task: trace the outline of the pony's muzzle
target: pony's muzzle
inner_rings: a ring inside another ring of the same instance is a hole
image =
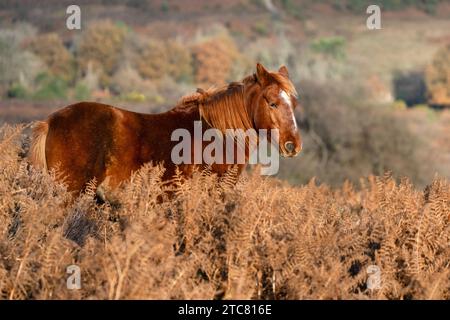
[[[302,147],[300,144],[297,148],[296,145],[293,141],[286,141],[284,145],[284,151],[286,152],[286,156],[292,157],[297,155],[297,154],[301,151]]]
[[[291,141],[289,141],[285,143],[285,148],[288,153],[292,153],[294,151],[295,147],[294,143]]]

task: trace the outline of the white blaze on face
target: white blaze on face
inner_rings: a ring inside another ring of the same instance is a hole
[[[292,106],[292,101],[288,94],[283,90],[281,90],[280,93],[280,97],[290,108],[292,118],[293,122],[294,130],[297,130],[297,124]]]

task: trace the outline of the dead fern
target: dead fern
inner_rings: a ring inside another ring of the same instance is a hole
[[[93,180],[82,195],[75,196],[67,192],[59,172],[44,173],[29,166],[24,157],[22,128],[5,126],[0,132],[0,299],[9,299],[286,299],[450,299],[450,182],[438,177],[424,191],[417,190],[406,177],[397,182],[391,174],[361,178],[359,187],[346,183],[336,190],[312,180],[306,185],[294,187],[273,178],[262,177],[252,171],[245,171],[239,176],[237,167],[232,167],[222,176],[214,175],[210,167],[194,173],[192,179],[186,179],[179,168],[170,184],[163,183],[164,168],[147,164],[114,192],[118,206],[96,201],[97,183]],[[68,291],[66,267],[73,264],[79,266],[82,273],[82,289]],[[381,287],[369,289],[369,267],[374,265],[380,269]]]

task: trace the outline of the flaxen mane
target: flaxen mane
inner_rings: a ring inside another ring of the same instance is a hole
[[[218,129],[223,132],[227,129],[242,129],[246,130],[254,127],[251,118],[245,105],[244,92],[245,85],[244,82],[235,82],[219,89],[213,88],[207,89],[209,90],[198,89],[196,93],[182,98],[179,104],[183,106],[194,105],[198,105],[199,109],[200,115],[210,126]]]
[[[246,85],[256,84],[258,81],[255,74],[247,77],[240,82],[233,82],[224,87],[218,89],[213,87],[207,90],[197,89],[196,93],[183,97],[180,101],[178,106],[183,107],[195,105],[199,106],[200,115],[210,126],[218,129],[224,133],[226,129],[240,129],[247,130],[254,127],[248,109],[245,105],[244,92]],[[297,96],[296,90],[291,81],[287,78],[280,74],[272,73],[272,80],[278,84],[288,95]]]

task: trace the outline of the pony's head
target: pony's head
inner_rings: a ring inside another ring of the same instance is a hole
[[[283,156],[292,157],[297,155],[302,150],[302,142],[296,121],[294,111],[297,105],[297,93],[294,86],[290,80],[287,68],[283,66],[276,72],[270,72],[264,68],[264,66],[258,63],[256,67],[256,72],[255,77],[259,90],[254,90],[254,95],[251,100],[253,104],[252,111],[253,122],[256,129],[277,129],[279,133],[279,151]]]
[[[256,73],[247,77],[241,82],[234,82],[221,89],[198,90],[196,94],[183,98],[181,102],[183,106],[195,104],[199,106],[200,116],[211,126],[224,132],[228,129],[256,129],[266,129],[270,135],[273,128],[278,131],[279,150],[282,156],[291,157],[296,155],[302,150],[302,143],[294,114],[294,110],[297,105],[297,94],[295,88],[290,79],[287,68],[283,66],[276,72],[269,72],[258,62]]]

